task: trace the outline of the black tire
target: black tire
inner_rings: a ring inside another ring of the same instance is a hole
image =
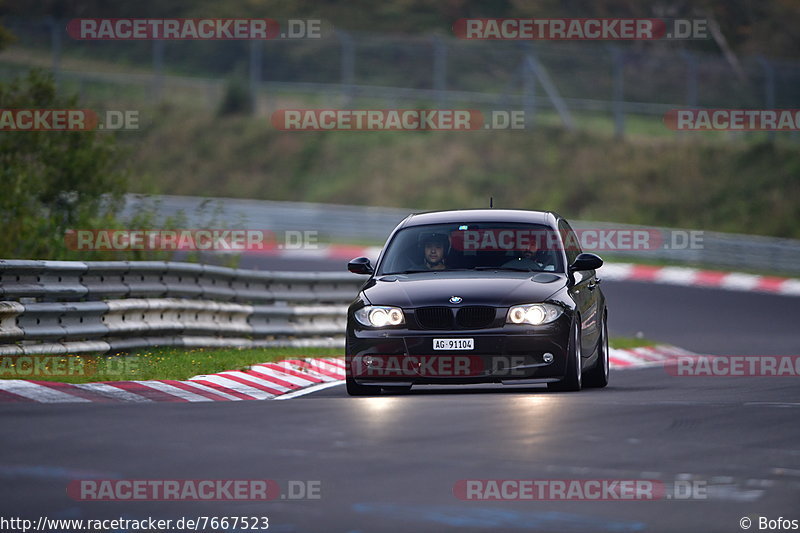
[[[352,378],[348,377],[346,379],[346,388],[348,395],[353,396],[372,396],[380,394],[380,387],[363,385],[356,383]]]
[[[609,353],[608,342],[607,315],[604,315],[601,331],[601,336],[598,349],[598,358],[595,365],[591,370],[587,371],[583,377],[583,386],[589,388],[602,388],[608,386],[609,376]]]
[[[546,384],[549,391],[580,391],[582,384],[581,359],[581,346],[579,328],[580,318],[576,316],[571,332],[569,344],[567,366],[564,378],[560,381]]]

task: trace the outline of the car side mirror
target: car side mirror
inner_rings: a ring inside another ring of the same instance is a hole
[[[351,260],[348,264],[348,270],[352,273],[357,274],[368,275],[373,273],[374,271],[369,258],[365,257],[359,257]]]
[[[600,268],[603,264],[603,260],[597,255],[590,253],[580,253],[575,260],[569,267],[570,272],[590,270],[594,270]]]

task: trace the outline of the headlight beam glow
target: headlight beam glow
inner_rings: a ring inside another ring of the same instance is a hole
[[[393,326],[397,326],[405,323],[403,311],[399,308],[386,306],[366,306],[353,313],[358,322],[365,326],[370,327],[379,328]]]
[[[557,305],[544,303],[537,303],[533,304],[529,304],[513,306],[509,309],[506,322],[513,324],[521,324],[540,325],[552,322],[558,318],[562,313],[563,309]]]

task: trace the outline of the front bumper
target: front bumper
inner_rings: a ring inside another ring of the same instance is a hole
[[[541,326],[517,325],[507,324],[501,327],[471,330],[464,329],[441,331],[435,330],[377,329],[356,328],[354,319],[349,321],[346,348],[346,375],[359,384],[395,386],[421,384],[505,383],[539,381],[544,382],[559,380],[565,376],[571,317],[566,313],[552,323]],[[473,350],[433,350],[433,339],[473,339]]]

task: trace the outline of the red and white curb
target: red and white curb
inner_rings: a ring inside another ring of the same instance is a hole
[[[184,381],[170,380],[128,381],[73,384],[45,381],[11,380],[0,380],[0,402],[31,402],[54,403],[80,402],[121,403],[233,401],[248,400],[262,400],[283,398],[299,391],[309,391],[340,384],[344,378],[345,370],[343,358],[333,358],[292,359],[254,365],[243,371],[227,371],[209,375],[199,375]]]
[[[598,272],[599,277],[609,280],[620,281],[636,281],[686,286],[716,288],[730,290],[759,292],[795,296],[800,296],[800,279],[698,269],[686,267],[641,265],[625,263],[607,263]],[[376,260],[382,248],[344,245],[329,245],[312,250],[271,249],[253,253],[258,253],[296,259],[317,259],[348,260],[361,255]]]
[[[730,290],[760,292],[796,296],[800,295],[800,279],[765,276],[741,273],[704,270],[685,267],[673,267],[627,264],[622,263],[607,263],[597,272],[602,279],[649,282],[687,286],[715,288]]]
[[[45,381],[13,380],[0,380],[0,402],[73,403],[77,402],[118,403],[181,402],[234,401],[248,400],[289,399],[326,388],[342,384],[345,376],[344,358],[303,358],[255,365],[244,371],[227,371],[209,375],[199,375],[185,381],[169,380],[129,381],[73,384]],[[625,369],[661,365],[681,355],[694,355],[686,351],[669,345],[661,345],[652,347],[629,349],[611,349],[609,354],[610,366],[616,369]]]
[[[610,348],[609,353],[609,359],[610,367],[619,370],[655,366],[662,366],[674,363],[678,357],[685,356],[695,356],[698,354],[670,345],[657,345],[653,346],[625,349],[620,349]]]

